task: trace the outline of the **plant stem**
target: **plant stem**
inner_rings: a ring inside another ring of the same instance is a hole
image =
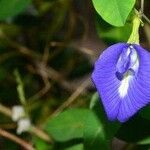
[[[23,147],[27,150],[35,150],[30,143],[29,143],[18,137],[17,136],[10,133],[5,130],[4,130],[0,128],[0,136],[2,136],[8,139],[10,139],[10,140],[15,142]]]
[[[142,14],[142,16],[150,25],[150,19],[144,14]]]
[[[12,113],[12,111],[8,108],[7,107],[2,105],[1,103],[0,106],[0,112],[4,114],[9,117],[11,117]]]
[[[51,138],[44,132],[40,129],[34,126],[31,127],[31,132],[42,139],[48,142],[52,143],[53,142]]]
[[[141,0],[141,14],[144,14],[144,0]]]
[[[128,43],[135,44],[139,44],[139,29],[141,22],[141,15],[136,11],[134,12],[136,13],[133,19],[133,25],[131,34],[128,40]]]
[[[14,73],[16,79],[17,85],[17,90],[19,98],[19,99],[21,103],[24,107],[26,106],[26,102],[24,90],[24,86],[19,73],[18,70],[15,70]]]
[[[52,143],[53,141],[52,140],[45,132],[38,128],[32,125],[31,130],[29,130],[29,131],[38,137],[48,142]],[[0,113],[1,113],[11,118],[12,113],[10,108],[7,107],[2,105],[1,103],[0,106]]]
[[[90,83],[89,81],[90,81],[89,77],[87,80],[83,81],[83,82],[72,94],[61,106],[57,108],[51,116],[52,117],[56,116],[66,108],[70,106],[77,98],[87,87]]]

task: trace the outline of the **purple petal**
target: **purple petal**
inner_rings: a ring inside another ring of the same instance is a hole
[[[121,122],[127,121],[130,117],[134,115],[137,111],[149,103],[150,103],[150,53],[148,52],[140,46],[138,45],[133,45],[130,47],[134,48],[133,52],[138,54],[138,67],[134,65],[135,59],[135,53],[131,58],[131,55],[129,55],[130,59],[125,57],[122,58],[123,61],[120,61],[119,58],[120,56],[124,55],[124,50],[130,48],[129,44],[123,43],[118,43],[106,49],[102,54],[95,64],[95,68],[92,77],[93,80],[100,96],[101,96],[103,105],[107,115],[110,120],[114,120],[118,119]],[[126,61],[130,61],[131,60],[129,67],[128,67],[126,76],[123,76],[123,81],[121,78],[117,78],[121,75],[120,74],[116,74],[116,70],[121,70],[124,63],[126,65]],[[128,90],[122,94],[120,93],[125,90],[123,89],[125,88]],[[117,64],[119,59],[120,63],[121,64]],[[136,73],[134,75],[132,71]],[[127,85],[126,83],[126,79],[128,83]]]
[[[124,111],[125,110],[121,111],[122,108],[120,108],[120,110],[117,118],[122,122],[126,121],[129,118],[133,115],[140,109],[146,105],[150,103],[150,53],[141,47],[142,46],[137,45],[133,45],[137,51],[139,56],[139,62],[140,60],[139,67],[139,68],[137,76],[135,77],[134,78],[130,84],[129,88],[128,92],[129,91],[127,96],[124,101],[123,100],[120,107],[123,107],[126,106],[127,111],[125,116]]]
[[[117,115],[119,110],[120,100],[118,92],[119,85],[120,81],[117,79],[115,74],[116,70],[116,64],[118,60],[118,58],[123,49],[128,47],[128,45],[124,43],[118,43],[120,44],[116,44],[106,49],[101,55],[95,64],[95,68],[93,74],[92,73],[92,78],[99,93],[102,99],[103,104],[106,112],[109,119],[112,120],[116,119]]]

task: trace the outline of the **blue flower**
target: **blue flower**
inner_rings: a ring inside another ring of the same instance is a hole
[[[92,75],[92,79],[102,100],[104,107],[106,113],[110,121],[111,120],[118,120],[121,122],[125,122],[136,113],[140,109],[146,105],[150,103],[150,53],[144,49],[139,45],[135,44],[119,43],[109,47],[104,51],[96,62],[94,70]]]

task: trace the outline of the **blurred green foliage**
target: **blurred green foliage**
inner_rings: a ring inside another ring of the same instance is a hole
[[[72,109],[64,112],[54,118],[53,118],[46,123],[45,130],[56,140],[61,142],[71,140],[77,138],[83,138],[83,131],[85,127],[85,123],[84,125],[85,119],[89,111],[85,109]]]

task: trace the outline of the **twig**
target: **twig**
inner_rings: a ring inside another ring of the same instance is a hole
[[[11,109],[10,109],[5,106],[1,104],[0,105],[0,112],[4,114],[9,117],[11,117],[12,113]]]
[[[140,17],[143,17],[150,25],[150,19],[144,14],[145,13],[141,11],[145,11],[144,10],[144,6],[143,8],[140,9],[143,9],[143,10],[140,10],[139,14],[140,12]],[[136,8],[135,10],[138,12],[138,10]]]
[[[142,16],[150,25],[150,19],[144,14],[142,14]]]
[[[14,41],[10,39],[1,31],[0,34],[0,40],[1,38],[7,41],[10,46],[14,48],[20,53],[30,58],[32,59],[30,60],[34,60],[33,62],[37,68],[37,70],[43,71],[42,72],[42,73],[44,72],[48,78],[55,80],[57,82],[65,89],[72,92],[72,91],[76,89],[76,86],[70,84],[70,82],[65,80],[60,73],[53,69],[53,68],[46,66],[45,65],[41,60],[41,55],[36,53],[32,50],[26,47],[21,45]]]
[[[87,55],[94,56],[97,54],[93,53],[95,52],[90,49],[85,47],[83,47],[75,43],[71,43],[70,45],[67,45],[71,48],[73,48]],[[55,46],[60,47],[64,47],[65,45],[61,42],[52,42],[51,41],[50,46],[57,47]]]
[[[96,55],[95,52],[90,49],[85,47],[84,47],[77,46],[73,47],[80,51],[84,54],[91,56],[95,56]]]
[[[141,13],[144,14],[144,0],[141,0]]]
[[[48,84],[47,84],[40,90],[34,95],[27,99],[30,100],[36,100],[40,98],[48,92],[51,87],[51,85],[49,83],[48,81]]]
[[[15,142],[23,147],[27,150],[35,150],[32,146],[31,144],[16,136],[0,128],[0,136],[2,136]]]
[[[59,83],[62,87],[69,91],[71,91],[75,88],[71,86],[71,84],[64,79],[61,74],[52,68],[50,67],[46,67],[45,70],[47,73],[50,79],[52,79]]]
[[[0,128],[7,129],[15,129],[17,127],[15,123],[3,123],[5,124],[1,124],[0,127]]]
[[[26,56],[30,57],[31,58],[40,58],[40,54],[37,54],[39,53],[32,51],[34,50],[31,50],[24,46],[19,44],[19,43],[16,42],[8,38],[6,34],[5,36],[5,33],[2,31],[0,31],[0,39],[2,39],[6,41],[9,45],[17,50],[19,51],[17,52],[21,52],[20,53],[25,55]]]
[[[144,27],[144,31],[148,41],[149,47],[150,45],[150,26],[147,24],[145,24]]]
[[[76,89],[76,90],[68,99],[68,100],[63,103],[59,108],[55,110],[53,114],[51,115],[52,117],[56,116],[66,108],[72,104],[77,98],[86,88],[90,83],[89,80],[90,79],[86,80]]]
[[[48,135],[40,129],[34,126],[32,126],[31,131],[32,133],[37,135],[37,136],[50,143],[52,143],[53,142],[51,138],[48,136],[50,135]]]
[[[32,99],[36,99],[35,100],[40,98],[48,92],[51,87],[51,85],[49,81],[49,78],[47,72],[44,72],[46,71],[42,69],[45,68],[46,65],[44,61],[43,63],[41,62],[40,64],[38,63],[39,64],[35,63],[37,64],[36,67],[37,68],[34,68],[31,66],[28,67],[31,72],[32,70],[32,74],[33,73],[40,75],[44,83],[44,87],[41,89],[34,95],[29,98],[28,99],[28,100]]]
[[[17,69],[16,71],[15,69],[14,74],[16,79],[17,85],[17,90],[19,98],[19,99],[21,103],[25,108],[26,105],[26,100],[24,90],[24,86],[20,75]]]
[[[30,133],[31,132],[35,135],[42,139],[51,143],[52,143],[52,139],[43,131],[40,129],[34,126],[32,126],[30,131],[29,129]],[[11,113],[12,115],[11,109],[7,108],[9,107],[3,106],[1,103],[0,106],[0,113],[2,113],[11,118]]]

